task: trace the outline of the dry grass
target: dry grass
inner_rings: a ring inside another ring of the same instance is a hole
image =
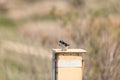
[[[28,41],[26,42],[16,35],[14,34],[16,33],[15,31],[11,29],[11,30],[6,28],[0,27],[0,34],[5,34],[0,36],[0,78],[3,80],[51,80],[51,64],[50,55],[47,55],[48,52],[44,52],[44,49],[39,46],[35,45],[35,44],[30,42],[30,44]],[[19,38],[20,39],[15,39],[15,38]],[[6,32],[7,30],[7,34]]]
[[[83,48],[87,50],[88,54],[84,56],[85,62],[86,62],[85,69],[84,79],[87,80],[119,80],[120,78],[120,68],[119,70],[120,64],[120,44],[120,37],[119,39],[120,33],[120,19],[119,0],[99,0],[101,1],[95,0],[89,0],[84,2],[84,5],[80,6],[78,5],[68,9],[68,7],[61,6],[62,4],[63,3],[59,3],[60,5],[58,9],[55,7],[51,7],[50,8],[51,4],[48,5],[49,2],[46,3],[46,5],[38,5],[42,3],[39,2],[29,3],[22,1],[19,3],[23,3],[23,5],[20,5],[16,6],[19,2],[19,0],[13,0],[17,2],[11,2],[9,3],[10,9],[8,9],[12,11],[8,11],[8,15],[12,15],[12,19],[7,16],[0,17],[1,21],[0,28],[0,42],[1,40],[0,47],[0,76],[2,80],[50,80],[51,78],[51,61],[48,57],[41,55],[42,54],[47,53],[48,53],[48,49],[46,48],[52,48],[56,46],[59,39],[63,38],[69,42],[71,42],[72,47]],[[40,53],[40,55],[34,56],[36,55],[30,55],[35,53],[34,52],[38,54],[39,53]],[[64,13],[64,10],[68,10],[69,11]],[[44,12],[43,6],[46,8]],[[33,6],[31,9],[29,5]],[[42,11],[38,9],[42,8]],[[14,28],[12,27],[8,27],[10,26],[14,26]],[[12,20],[14,19],[17,20],[17,21]],[[34,44],[37,43],[37,45]],[[41,2],[44,3],[46,2]]]
[[[1,69],[0,67],[1,70],[0,75],[2,80],[51,80],[51,61],[48,59],[43,58],[40,56],[35,56],[30,54],[28,55],[22,53],[22,54],[17,53],[9,50],[4,50],[6,49],[2,50],[2,52],[0,56],[0,63],[1,61],[0,65]]]

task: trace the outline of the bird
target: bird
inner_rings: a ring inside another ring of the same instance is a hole
[[[59,42],[59,46],[63,47],[62,48],[62,50],[67,50],[70,45],[71,44],[69,44],[63,40],[60,40]]]

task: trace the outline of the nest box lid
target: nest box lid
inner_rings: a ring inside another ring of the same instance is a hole
[[[87,51],[83,49],[69,49],[65,50],[59,49],[53,49],[53,52],[56,53],[86,53]]]

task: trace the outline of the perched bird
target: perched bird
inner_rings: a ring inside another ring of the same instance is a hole
[[[60,40],[59,43],[59,44],[62,48],[62,50],[67,50],[70,45],[66,42],[64,40]]]

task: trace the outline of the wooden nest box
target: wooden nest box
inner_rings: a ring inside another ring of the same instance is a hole
[[[52,73],[53,72],[52,76],[52,80],[82,80],[82,76],[83,72],[84,62],[82,56],[83,53],[86,53],[86,50],[80,49],[65,49],[67,50],[59,49],[53,49],[52,59],[53,57],[52,64],[53,62],[52,66],[53,64],[52,71],[53,69]]]

